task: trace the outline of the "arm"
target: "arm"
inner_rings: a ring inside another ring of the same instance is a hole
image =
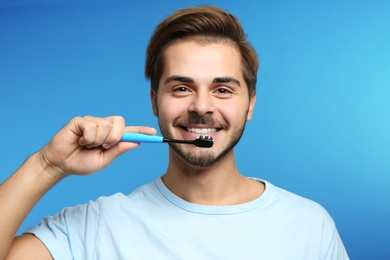
[[[57,133],[49,143],[39,151],[31,156],[23,165],[0,186],[0,259],[2,259],[10,252],[9,258],[22,259],[26,257],[41,259],[51,259],[51,255],[39,239],[31,235],[23,235],[19,238],[14,239],[16,233],[21,224],[34,206],[44,194],[60,180],[71,174],[80,175],[87,175],[105,168],[114,160],[123,153],[139,146],[139,144],[119,142],[125,131],[141,132],[148,134],[155,134],[156,129],[148,127],[126,127],[123,117],[114,117],[102,118],[86,117],[82,118],[78,117],[73,119]]]

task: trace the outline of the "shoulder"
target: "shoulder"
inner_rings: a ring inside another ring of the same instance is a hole
[[[150,182],[152,183],[145,184],[137,188],[130,193],[126,194],[119,192],[109,196],[104,196],[100,197],[94,201],[91,201],[84,205],[82,207],[91,209],[97,213],[100,218],[113,218],[118,219],[123,218],[127,218],[130,216],[135,217],[138,215],[142,214],[141,212],[146,210],[147,211],[154,207],[161,205],[163,200],[161,194],[158,190],[154,182]]]
[[[94,200],[91,200],[87,202],[69,207],[64,207],[61,211],[54,215],[45,217],[39,226],[45,225],[46,226],[52,222],[56,222],[58,227],[65,229],[70,225],[75,227],[96,225],[101,217],[108,214],[110,215],[122,212],[127,208],[130,210],[135,201],[142,200],[142,197],[150,193],[147,191],[151,189],[150,184],[139,187],[128,195],[120,192],[106,196],[102,196]]]
[[[64,259],[72,258],[71,254],[82,256],[93,254],[96,242],[100,234],[106,234],[110,230],[119,230],[123,229],[123,223],[129,224],[130,220],[142,216],[134,205],[143,196],[142,193],[147,194],[148,188],[143,186],[128,195],[119,192],[109,196],[102,196],[86,203],[64,208],[58,213],[52,216],[48,216],[43,219],[38,226],[29,228],[25,233],[29,234],[33,234],[43,242],[55,258]],[[78,257],[80,259],[87,257]]]
[[[278,223],[277,228],[281,228],[284,234],[288,233],[298,241],[304,242],[307,247],[317,249],[321,256],[320,259],[349,259],[339,235],[334,221],[325,208],[317,202],[294,193],[278,187],[266,181],[262,181],[266,184],[266,192],[268,192],[269,199],[266,204],[270,218]]]
[[[325,222],[332,226],[334,225],[333,220],[327,211],[322,205],[317,202],[281,188],[276,186],[269,182],[263,180],[266,186],[266,192],[268,192],[270,206],[273,207],[281,213],[286,214],[293,217],[310,220],[312,222],[314,218],[316,221]]]
[[[129,194],[125,194],[121,192],[116,193],[109,196],[102,196],[95,200],[88,203],[92,205],[96,203],[101,209],[108,206],[111,208],[117,205],[131,205],[135,203],[143,202],[151,199],[152,198],[157,196],[156,191],[157,190],[153,182],[151,183],[142,185],[134,190]]]

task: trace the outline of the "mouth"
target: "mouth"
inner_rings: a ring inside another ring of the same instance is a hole
[[[191,116],[188,118],[179,118],[173,121],[173,127],[177,127],[183,130],[182,131],[183,136],[190,139],[195,137],[197,137],[193,135],[202,136],[211,136],[216,137],[218,132],[224,129],[228,129],[228,124],[224,121],[217,121],[209,117],[199,117]]]
[[[183,127],[181,128],[190,133],[191,133],[199,135],[208,135],[216,133],[222,129],[220,128],[214,128],[196,127]]]
[[[200,128],[192,127],[188,127],[183,129],[186,130],[186,131],[194,134],[203,135],[213,134],[222,129],[220,128]]]

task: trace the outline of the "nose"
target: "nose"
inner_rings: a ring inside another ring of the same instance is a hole
[[[201,116],[205,115],[208,113],[213,113],[215,109],[213,102],[213,99],[211,95],[212,94],[207,91],[200,91],[202,92],[197,92],[193,97],[192,101],[189,107],[189,112],[194,112]]]

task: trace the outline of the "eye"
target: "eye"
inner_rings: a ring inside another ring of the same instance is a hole
[[[173,90],[173,92],[183,93],[184,92],[188,92],[188,88],[184,86],[177,86],[179,87],[175,87]]]
[[[184,86],[178,86],[180,87],[176,87],[174,90],[174,92],[185,92],[189,90]]]
[[[187,95],[190,91],[190,90],[187,86],[183,85],[179,85],[179,86],[174,87],[172,91],[174,95],[178,95],[180,96]]]
[[[224,96],[228,96],[232,94],[232,91],[229,89],[225,87],[221,87],[217,88],[215,92],[219,95]]]

